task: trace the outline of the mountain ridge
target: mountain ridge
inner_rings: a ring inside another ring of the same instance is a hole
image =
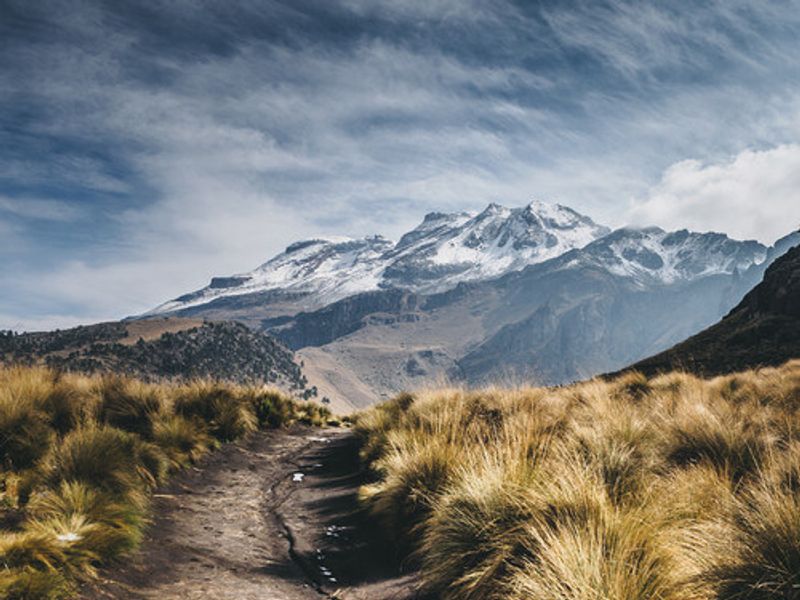
[[[394,242],[376,235],[357,240],[336,237],[298,241],[250,273],[214,278],[207,287],[159,307],[170,314],[214,320],[237,320],[280,339],[304,364],[314,385],[335,402],[359,409],[399,391],[450,382],[475,386],[508,383],[561,384],[616,370],[666,349],[720,320],[762,277],[764,269],[800,236],[792,233],[769,248],[753,240],[739,241],[717,232],[667,231],[657,227],[625,227],[612,230],[567,207],[535,202],[517,209],[491,204],[479,213],[428,213],[419,225]]]
[[[646,279],[666,281],[744,270],[767,259],[768,249],[757,241],[738,241],[718,233],[699,233],[683,230],[668,232],[656,227],[610,229],[566,206],[534,201],[523,207],[509,209],[493,202],[479,213],[428,213],[417,227],[406,233],[395,243],[378,235],[355,239],[340,237],[315,238],[291,243],[284,251],[251,271],[235,275],[213,278],[208,286],[160,305],[141,316],[169,314],[192,315],[201,307],[235,302],[236,297],[260,295],[262,306],[272,305],[272,310],[263,316],[270,317],[315,310],[352,295],[394,287],[427,294],[443,292],[465,282],[492,279],[561,257],[590,246],[599,251],[605,247],[609,269]],[[702,254],[711,254],[714,260],[704,262],[697,255],[690,266],[681,270],[681,264],[672,259],[687,252],[687,239]],[[611,246],[612,240],[627,247],[617,250]],[[602,252],[598,252],[593,260],[602,261]],[[734,262],[728,257],[732,253],[739,257]],[[280,303],[290,297],[289,307]]]
[[[764,366],[776,366],[790,359],[800,357],[800,246],[795,246],[774,261],[766,270],[762,281],[746,294],[739,304],[723,317],[721,321],[667,350],[636,363],[629,368],[651,374],[678,369],[691,371],[706,376],[716,375]]]
[[[428,213],[420,224],[394,243],[378,235],[355,239],[340,237],[315,238],[291,243],[284,251],[251,271],[227,277],[214,277],[208,286],[165,303],[144,314],[150,316],[174,313],[212,302],[221,298],[267,292],[304,294],[303,309],[315,309],[357,293],[395,287],[430,293],[453,287],[460,282],[496,277],[557,256],[575,247],[581,246],[611,230],[564,206],[533,202],[524,207],[511,209],[493,203],[479,213]]]

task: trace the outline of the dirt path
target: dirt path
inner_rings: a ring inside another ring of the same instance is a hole
[[[409,600],[414,598],[414,575],[399,576],[389,549],[368,538],[354,508],[359,480],[356,442],[348,431],[301,428],[290,431],[273,431],[256,434],[242,444],[230,444],[210,456],[198,467],[178,475],[154,497],[153,521],[140,551],[125,564],[103,573],[100,582],[84,590],[83,599],[170,599],[303,600],[329,597],[353,600]]]

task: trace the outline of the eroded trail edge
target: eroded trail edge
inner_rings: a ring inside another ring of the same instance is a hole
[[[293,600],[333,598],[405,600],[414,597],[414,574],[400,576],[390,548],[371,538],[355,507],[360,478],[355,437],[347,430],[298,428],[292,430],[260,432],[240,443],[226,445],[196,467],[175,476],[170,483],[154,495],[153,520],[140,551],[125,564],[105,570],[99,582],[84,589],[83,599],[114,598],[217,598]]]

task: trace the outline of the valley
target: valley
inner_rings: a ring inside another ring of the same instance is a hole
[[[298,354],[311,385],[339,411],[356,410],[404,390],[446,384],[486,385],[516,383],[563,384],[614,371],[662,351],[717,322],[759,281],[769,264],[800,241],[800,232],[790,233],[769,248],[755,241],[736,241],[721,233],[669,232],[654,227],[610,229],[562,205],[537,202],[513,210],[493,203],[480,213],[431,213],[395,244],[383,238],[312,240],[292,244],[287,250],[251,272],[215,278],[208,287],[165,303],[141,318],[171,315],[183,318],[234,319],[274,337]]]

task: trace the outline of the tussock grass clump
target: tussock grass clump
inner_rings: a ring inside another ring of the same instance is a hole
[[[164,390],[157,385],[149,384],[115,375],[108,375],[103,378],[98,386],[99,404],[97,409],[99,420],[112,426],[125,431],[138,434],[143,437],[148,438],[152,436],[153,424],[164,408],[165,402]]]
[[[206,428],[196,421],[187,419],[179,415],[172,415],[154,422],[152,437],[154,442],[164,453],[173,468],[181,468],[197,462],[214,444],[213,438],[206,432]]]
[[[419,444],[412,440],[393,440],[392,448],[376,467],[378,471],[386,473],[385,478],[375,485],[363,487],[361,497],[371,513],[379,520],[385,533],[396,543],[405,548],[410,548],[420,535],[416,527],[430,514],[433,499],[450,482],[455,464],[452,460],[455,456],[448,452],[447,447],[436,444]]]
[[[220,441],[231,441],[256,429],[259,424],[252,405],[248,400],[247,394],[242,394],[237,390],[221,383],[203,380],[183,385],[176,391],[175,410],[180,415],[205,422],[211,434]]]
[[[511,478],[501,467],[481,478],[459,477],[459,483],[441,495],[435,502],[419,552],[422,558],[422,567],[428,587],[443,598],[504,598],[509,591],[506,580],[508,572],[524,555],[525,527],[535,515],[536,507],[524,484]]]
[[[73,481],[80,482],[95,488],[117,494],[124,494],[141,490],[147,484],[153,484],[152,480],[144,474],[145,467],[141,460],[140,447],[137,438],[127,432],[107,426],[90,426],[70,432],[62,441],[58,452],[54,454],[49,471],[49,480],[54,484],[63,481]]]
[[[294,419],[296,412],[296,404],[282,393],[278,390],[266,388],[268,389],[252,390],[249,396],[248,400],[252,407],[257,420],[260,427],[279,428],[289,423]]]
[[[599,379],[559,388],[490,389],[481,391],[436,390],[407,394],[358,416],[357,429],[363,441],[361,456],[375,480],[362,488],[361,499],[369,513],[419,563],[424,589],[446,600],[508,599],[513,600],[733,600],[800,599],[800,360],[782,366],[704,380],[685,373],[667,373],[650,379],[633,372],[609,381]]]
[[[655,598],[666,600],[686,600],[691,597],[673,579],[669,560],[642,516],[630,511],[601,510],[586,520],[564,520],[556,527],[543,523],[533,523],[526,530],[530,556],[517,567],[509,584],[511,592],[503,597],[512,599],[549,598],[556,600],[593,600],[598,598],[620,600],[641,600]]]
[[[32,600],[74,598],[78,581],[96,576],[97,567],[129,552],[139,545],[147,522],[149,491],[164,481],[170,471],[193,463],[222,442],[236,440],[259,427],[278,427],[297,421],[323,425],[331,413],[313,404],[296,402],[276,390],[201,381],[179,385],[151,384],[120,376],[91,377],[60,373],[44,368],[13,367],[0,369],[0,598]]]
[[[755,600],[766,600],[776,598],[800,598],[800,494],[777,481],[767,479],[745,491],[739,499],[734,516],[736,526],[732,554],[723,555],[722,565],[711,573],[711,578],[716,580],[722,598],[745,598]]]
[[[771,439],[776,433],[765,420],[763,413],[752,405],[737,407],[725,403],[708,400],[691,402],[663,421],[663,426],[665,453],[668,461],[680,467],[704,461],[728,473],[737,480],[754,472],[770,447]]]
[[[331,419],[332,415],[331,411],[326,407],[312,403],[308,403],[299,407],[297,410],[297,420],[305,425],[322,426],[328,424]]]
[[[58,600],[71,597],[76,593],[75,585],[60,572],[53,570],[40,571],[29,567],[18,569],[8,568],[0,571],[0,597],[10,600]]]
[[[47,453],[55,435],[48,422],[47,415],[40,410],[34,403],[13,393],[0,393],[0,458],[5,468],[14,471],[19,471],[32,467]]]
[[[356,416],[355,423],[355,432],[360,436],[362,443],[360,454],[363,463],[370,467],[384,453],[388,440],[388,432],[397,425],[401,417],[411,406],[414,402],[414,395],[403,393],[390,400],[380,404],[369,411]]]

